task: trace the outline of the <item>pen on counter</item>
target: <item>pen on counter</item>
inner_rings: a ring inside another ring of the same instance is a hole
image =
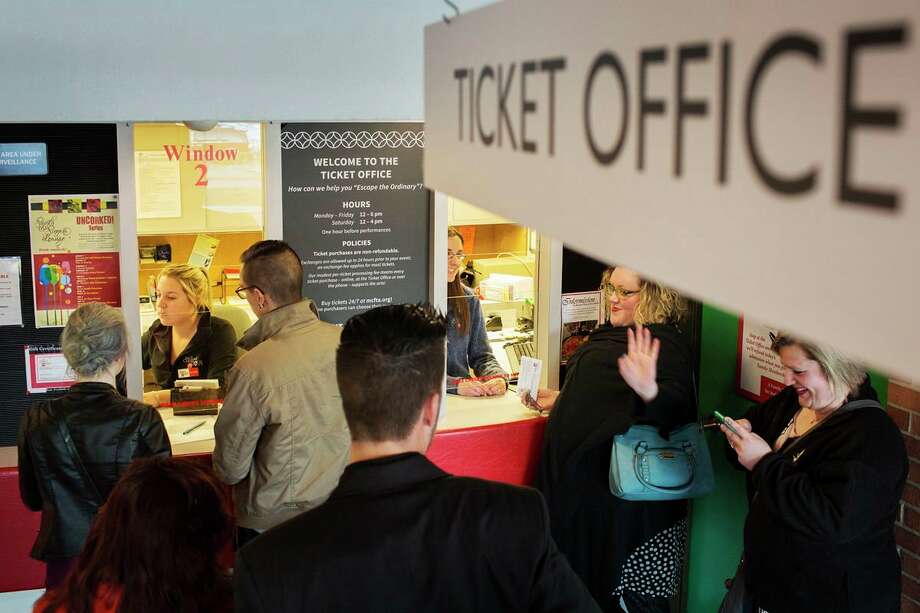
[[[182,432],[183,435],[187,435],[198,428],[206,424],[206,421],[202,421]]]

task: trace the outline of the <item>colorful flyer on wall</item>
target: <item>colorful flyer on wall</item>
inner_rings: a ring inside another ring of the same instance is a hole
[[[777,332],[776,329],[742,316],[739,320],[737,363],[737,393],[758,403],[764,402],[784,388],[783,368],[778,356],[772,351],[771,346]]]
[[[23,326],[21,302],[21,259],[17,257],[0,257],[0,326]]]
[[[587,341],[589,335],[598,325],[602,318],[603,309],[600,291],[566,293],[561,296],[561,309],[562,319],[560,360],[564,363],[571,357],[581,344]]]
[[[60,347],[56,345],[25,345],[26,378],[27,392],[32,394],[65,389],[69,388],[76,380],[73,372],[68,365]]]
[[[64,327],[70,313],[83,303],[100,302],[121,307],[119,266],[119,230],[118,199],[116,194],[95,194],[91,195],[71,195],[29,196],[32,267],[32,281],[35,301],[35,327]]]

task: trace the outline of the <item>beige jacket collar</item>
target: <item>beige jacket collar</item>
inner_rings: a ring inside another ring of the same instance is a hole
[[[299,302],[280,307],[262,316],[246,331],[238,342],[238,346],[248,351],[269,338],[285,330],[307,325],[319,319],[315,304],[311,299],[305,298]]]

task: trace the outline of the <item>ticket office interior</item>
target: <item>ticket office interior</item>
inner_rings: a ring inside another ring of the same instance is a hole
[[[269,176],[280,181],[280,174],[269,172],[274,159],[266,151],[266,139],[276,124],[249,122],[219,122],[208,130],[190,129],[186,124],[164,123],[136,123],[130,127],[137,245],[138,339],[156,319],[156,277],[168,264],[187,263],[207,269],[211,286],[212,313],[231,322],[239,338],[256,318],[248,304],[234,293],[240,285],[240,254],[259,239],[281,237],[269,227],[280,228],[280,189],[272,191]],[[535,232],[467,202],[438,193],[430,205],[439,212],[432,216],[431,245],[439,244],[450,226],[463,235],[466,256],[461,277],[481,301],[486,329],[493,354],[507,374],[517,374],[522,356],[540,357],[558,363],[549,349],[551,325],[537,330],[536,322],[542,317],[538,304],[551,302],[552,282],[540,283],[538,272],[542,238]],[[444,310],[451,298],[433,289],[446,286],[446,249],[431,250],[430,298]],[[548,363],[543,383],[554,383],[557,367]],[[142,378],[145,392],[156,388],[150,370]],[[125,301],[126,308],[133,309],[134,301]],[[544,240],[544,250],[553,242]]]

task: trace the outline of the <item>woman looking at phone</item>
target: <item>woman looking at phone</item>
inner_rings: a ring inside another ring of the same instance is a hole
[[[742,581],[756,608],[771,613],[829,611],[852,613],[894,612],[899,611],[901,578],[894,528],[908,465],[904,442],[897,426],[879,404],[864,368],[833,350],[783,333],[775,338],[772,347],[782,362],[786,387],[779,394],[748,411],[743,419],[726,418],[721,428],[731,447],[736,465],[747,470],[751,505],[745,524],[743,573],[734,580]]]

